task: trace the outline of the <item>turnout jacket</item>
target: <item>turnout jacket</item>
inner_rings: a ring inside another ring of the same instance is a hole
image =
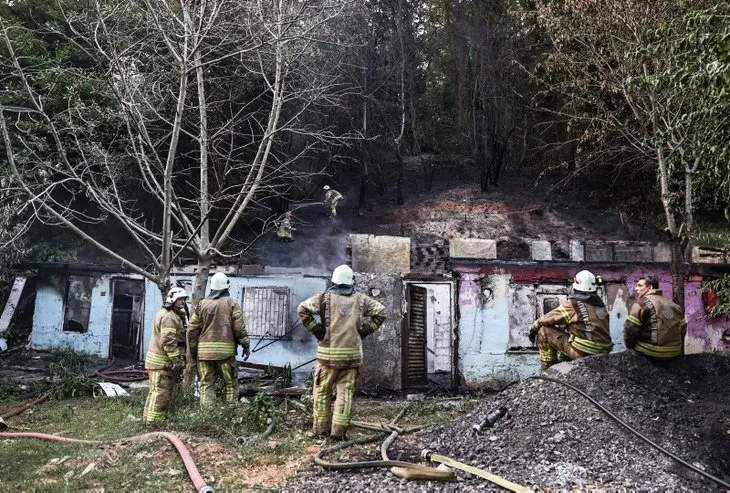
[[[227,359],[237,354],[237,343],[248,350],[250,346],[249,338],[245,328],[241,307],[235,300],[228,295],[228,289],[221,292],[214,292],[207,298],[200,301],[194,311],[190,321],[188,333],[188,342],[192,357],[197,360],[210,361],[217,361]]]
[[[532,326],[532,330],[536,331],[542,326],[565,326],[565,330],[569,335],[569,342],[573,348],[585,354],[597,354],[610,352],[613,346],[610,334],[609,317],[605,306],[600,298],[596,294],[586,295],[570,294],[569,299],[560,306],[537,319]]]
[[[681,355],[683,337],[686,333],[686,320],[680,306],[663,296],[662,290],[653,289],[632,305],[624,327],[624,339],[626,347],[646,355],[658,358],[671,358]]]
[[[176,358],[181,358],[185,353],[185,340],[183,320],[182,316],[173,308],[162,308],[156,315],[153,324],[152,336],[145,359],[145,369],[154,370],[170,369],[172,366],[172,360]]]
[[[356,293],[350,288],[336,287],[324,293],[315,295],[300,303],[297,310],[300,321],[319,341],[317,352],[317,362],[330,368],[358,368],[363,360],[362,339],[378,330],[386,318],[384,305],[362,293]],[[314,315],[320,315],[320,324],[314,319]],[[370,317],[367,322],[364,317]]]

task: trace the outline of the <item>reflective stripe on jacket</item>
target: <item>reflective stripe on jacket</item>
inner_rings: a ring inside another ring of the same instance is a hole
[[[341,295],[329,292],[312,296],[298,305],[298,316],[305,327],[313,334],[317,334],[322,328],[313,317],[317,315],[324,316],[325,331],[324,336],[319,343],[317,351],[317,359],[320,364],[334,368],[349,368],[358,367],[362,361],[362,338],[378,330],[386,318],[384,305],[373,299],[361,293],[354,293],[350,295]],[[364,317],[369,317],[370,321],[364,321]]]
[[[569,299],[560,306],[537,319],[532,325],[535,330],[542,326],[554,327],[559,326],[565,326],[566,332],[570,334],[570,344],[577,350],[586,354],[597,354],[610,352],[613,346],[610,334],[609,319],[608,313],[603,305],[599,306],[574,299]]]
[[[196,307],[190,321],[188,333],[188,342],[191,354],[197,360],[223,360],[237,354],[237,344],[249,349],[250,341],[246,331],[241,307],[231,296],[222,296],[215,298],[204,298]]]
[[[660,358],[667,358],[677,356],[681,353],[682,340],[686,332],[686,320],[679,305],[663,296],[662,290],[653,289],[632,305],[627,319],[624,326],[624,340],[627,348],[632,348],[649,356]],[[639,343],[643,343],[640,351]],[[679,353],[675,353],[679,347]]]
[[[153,324],[152,336],[145,359],[145,369],[158,370],[168,369],[172,367],[172,359],[185,355],[185,346],[182,317],[173,309],[162,308],[156,315]]]

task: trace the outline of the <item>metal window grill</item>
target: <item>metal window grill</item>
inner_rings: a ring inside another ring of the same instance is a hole
[[[291,338],[291,334],[287,334],[289,323],[290,289],[285,287],[248,287],[243,290],[242,308],[247,332],[249,336],[270,339]]]

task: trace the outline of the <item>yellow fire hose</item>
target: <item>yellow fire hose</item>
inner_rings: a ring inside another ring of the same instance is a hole
[[[508,490],[518,493],[532,493],[532,490],[523,486],[516,484],[498,476],[483,470],[457,461],[448,457],[436,454],[426,448],[421,454],[423,458],[431,462],[435,462],[459,469],[487,480]]]
[[[376,434],[356,440],[346,442],[323,449],[313,458],[316,464],[328,469],[339,470],[382,467],[390,467],[393,474],[399,477],[409,479],[420,479],[440,481],[451,481],[455,478],[452,471],[443,471],[430,467],[403,461],[389,460],[387,453],[387,449],[399,435],[419,431],[423,427],[418,427],[405,430],[395,426],[407,409],[407,405],[389,424],[380,426],[357,422],[351,422],[352,425],[376,431]],[[367,444],[382,439],[389,432],[390,436],[381,444],[381,455],[383,460],[364,461],[341,463],[326,461],[323,457],[327,454],[355,445]]]

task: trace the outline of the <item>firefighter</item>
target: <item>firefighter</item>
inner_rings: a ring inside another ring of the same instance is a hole
[[[153,323],[152,336],[145,359],[145,365],[149,378],[149,389],[142,417],[142,423],[147,426],[153,426],[165,420],[166,416],[166,409],[170,399],[176,379],[185,366],[185,357],[184,308],[188,295],[184,289],[179,287],[174,287],[168,292],[162,308],[156,315]]]
[[[363,360],[362,339],[378,330],[386,318],[384,305],[363,294],[354,292],[354,273],[348,265],[340,265],[332,272],[332,286],[323,293],[315,295],[302,302],[298,307],[298,316],[302,323],[318,340],[317,359],[314,375],[313,398],[313,428],[311,436],[329,436],[335,440],[344,440],[350,422],[353,408],[353,398],[358,371]],[[336,397],[333,411],[331,410],[332,388],[336,389]],[[319,316],[319,323],[315,320],[314,315]],[[363,317],[369,317],[369,321],[364,321]]]
[[[541,370],[545,370],[557,362],[558,358],[562,360],[573,360],[586,356],[610,352],[613,345],[611,340],[608,313],[602,300],[596,293],[598,284],[596,276],[589,271],[584,270],[576,274],[571,291],[566,302],[536,320],[529,331],[529,339],[533,344],[539,336],[538,349],[540,358]]]
[[[276,232],[278,239],[282,242],[286,242],[293,241],[293,231],[297,228],[293,228],[291,223],[292,215],[291,211],[287,211],[284,215],[282,219],[276,224],[277,228],[277,232]]]
[[[687,323],[682,310],[680,306],[665,297],[659,287],[658,281],[654,276],[639,277],[635,286],[636,302],[632,305],[624,327],[624,341],[627,349],[657,360],[667,360],[680,356],[683,352],[683,343],[686,332]]]
[[[224,385],[224,400],[229,405],[236,406],[238,397],[237,362],[236,364],[237,344],[242,346],[244,361],[248,359],[250,352],[250,341],[246,331],[241,306],[230,296],[228,277],[221,271],[212,276],[210,284],[211,291],[207,298],[200,301],[193,312],[188,332],[188,341],[191,357],[197,361],[198,376],[201,384],[200,401],[202,407],[216,401],[215,384],[218,377],[222,378]]]
[[[322,188],[325,192],[323,204],[325,208],[325,214],[329,217],[334,218],[337,216],[337,212],[336,208],[339,202],[344,198],[342,194],[336,190],[332,189],[327,185]]]

